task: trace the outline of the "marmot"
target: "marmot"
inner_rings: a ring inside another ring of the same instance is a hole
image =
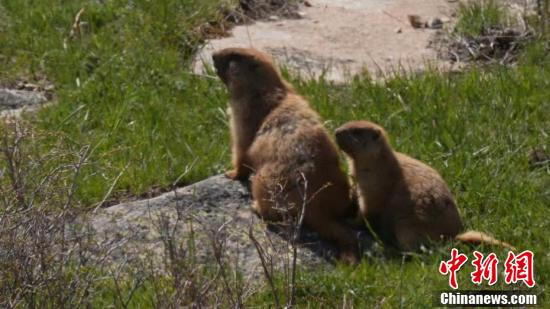
[[[213,54],[214,65],[218,75],[227,87],[230,95],[230,101],[232,156],[234,169],[226,174],[230,179],[245,180],[254,172],[251,187],[254,211],[267,221],[280,221],[285,213],[298,218],[305,202],[304,223],[339,248],[341,260],[355,264],[358,260],[358,246],[357,239],[352,230],[342,221],[348,216],[353,215],[348,179],[340,168],[338,150],[322,123],[317,113],[311,109],[306,100],[296,93],[292,86],[284,80],[268,55],[255,49],[237,48],[227,48]]]
[[[442,239],[455,239],[465,242],[494,244],[512,248],[509,244],[501,242],[481,232],[471,231],[460,234],[463,227],[454,199],[447,185],[438,172],[429,166],[404,154],[392,150],[385,130],[379,125],[366,121],[353,121],[345,124],[337,129],[335,133],[338,145],[348,157],[352,176],[356,182],[360,211],[384,243],[388,243],[403,251],[417,251],[424,244]]]

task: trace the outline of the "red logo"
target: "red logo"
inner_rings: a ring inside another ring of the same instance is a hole
[[[465,254],[458,254],[458,250],[454,247],[451,252],[451,259],[446,262],[442,261],[439,268],[439,272],[443,275],[450,274],[449,280],[449,284],[453,289],[457,289],[458,287],[456,276],[457,271],[465,264],[468,258]]]
[[[505,281],[508,284],[515,283],[519,281],[523,281],[528,287],[532,287],[535,285],[533,267],[533,260],[534,254],[529,250],[527,250],[517,255],[510,251],[507,258],[505,262],[505,274],[506,272]]]
[[[477,251],[474,251],[475,260],[471,261],[475,268],[475,271],[471,273],[472,282],[476,284],[481,284],[483,280],[489,280],[488,284],[492,286],[497,282],[498,278],[497,270],[497,266],[499,262],[497,256],[493,253],[489,254],[485,260],[483,260],[483,254]]]
[[[514,284],[522,280],[529,288],[535,286],[534,273],[534,254],[531,250],[526,250],[517,255],[510,251],[504,264],[505,268],[505,280],[506,284]],[[485,279],[491,287],[498,281],[498,268],[499,260],[495,253],[491,253],[486,256],[475,250],[473,254],[475,258],[471,263],[475,268],[471,274],[471,281],[475,284],[481,284]],[[449,275],[449,286],[454,289],[458,289],[457,273],[469,258],[465,254],[459,253],[455,247],[451,251],[451,259],[447,261],[441,261],[439,268],[439,272],[443,275]]]

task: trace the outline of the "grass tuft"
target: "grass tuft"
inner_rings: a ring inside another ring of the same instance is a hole
[[[480,1],[475,1],[461,2],[459,5],[458,20],[455,31],[463,35],[470,37],[476,37],[484,34],[485,31],[489,29],[499,27],[504,25],[507,17],[506,12],[498,0],[482,0]]]

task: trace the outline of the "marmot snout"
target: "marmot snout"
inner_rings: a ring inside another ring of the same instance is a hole
[[[345,153],[351,154],[355,154],[355,156],[376,156],[380,151],[384,145],[386,139],[385,132],[382,127],[372,123],[357,121],[350,122],[338,128],[335,132],[336,139],[339,146]]]

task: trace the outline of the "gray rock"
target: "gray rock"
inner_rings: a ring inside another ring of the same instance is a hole
[[[0,88],[0,111],[4,110],[25,108],[26,107],[33,107],[45,103],[47,99],[45,95],[39,92],[23,90],[3,89]]]
[[[274,267],[284,267],[292,251],[287,229],[281,226],[268,225],[258,218],[250,209],[251,197],[247,187],[239,182],[230,180],[220,175],[162,195],[151,199],[125,203],[99,210],[86,219],[97,242],[114,247],[107,258],[113,262],[124,262],[138,258],[154,258],[157,263],[163,261],[171,246],[175,245],[180,249],[179,253],[195,259],[204,264],[215,263],[220,259],[230,263],[248,275],[262,274],[261,263],[257,250],[249,235],[250,230],[265,252],[268,260],[273,261]],[[330,265],[329,261],[333,261],[336,252],[334,247],[318,238],[317,234],[304,227],[299,241],[297,259],[302,266]]]

